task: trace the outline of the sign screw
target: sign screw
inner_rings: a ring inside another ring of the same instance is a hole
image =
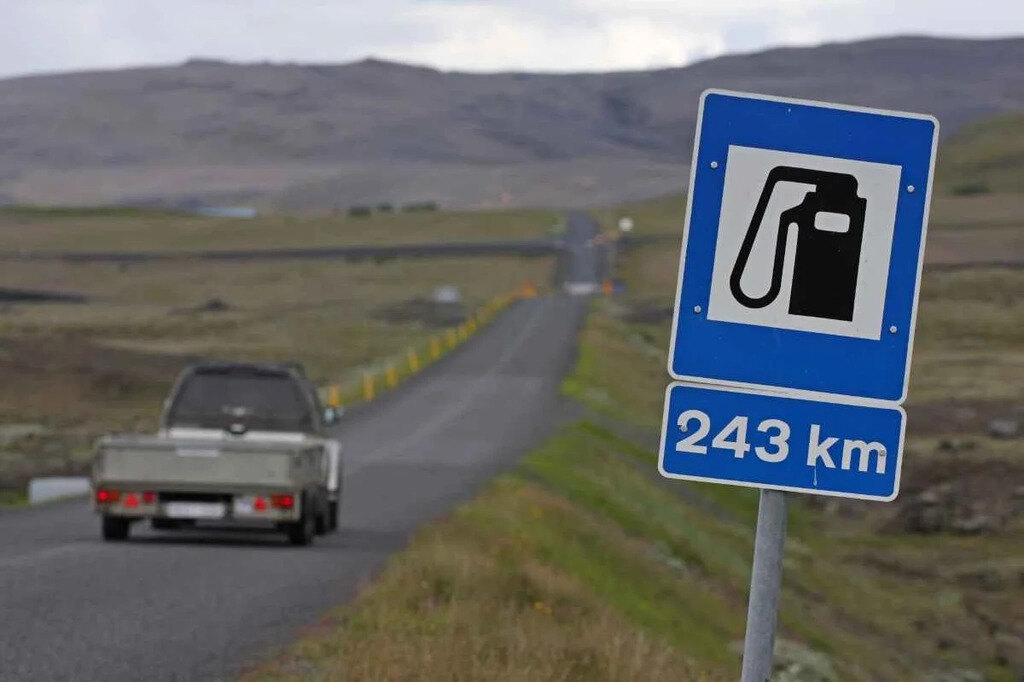
[[[719,165],[717,161],[713,161],[709,164],[712,169],[716,169],[718,166]]]
[[[908,185],[907,187],[907,191],[912,194],[915,190],[915,186],[913,185]]]
[[[897,333],[898,329],[896,325],[891,325],[889,328],[890,333],[895,334]]]
[[[695,305],[693,308],[693,312],[696,314],[700,314],[702,311],[702,309],[700,305]]]

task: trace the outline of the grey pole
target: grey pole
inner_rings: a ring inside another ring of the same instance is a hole
[[[781,583],[783,556],[787,521],[785,492],[762,489],[760,496],[745,639],[743,653],[741,682],[767,682],[772,674],[774,643]]]

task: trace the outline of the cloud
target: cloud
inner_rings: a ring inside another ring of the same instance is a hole
[[[6,21],[0,29],[0,74],[179,62],[194,55],[246,61],[340,62],[370,55],[463,70],[526,70],[559,71],[629,69],[679,65],[729,52],[903,33],[988,36],[1024,33],[1024,4],[999,0],[975,0],[966,11],[961,0],[639,0],[471,0],[31,0],[0,0]]]

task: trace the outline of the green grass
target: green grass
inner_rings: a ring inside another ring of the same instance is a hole
[[[0,490],[0,509],[6,508],[21,507],[28,504],[27,494],[21,491],[5,490]]]

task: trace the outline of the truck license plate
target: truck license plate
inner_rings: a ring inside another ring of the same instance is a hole
[[[225,515],[225,505],[221,503],[185,502],[169,502],[164,505],[164,510],[166,515],[171,518],[198,519],[222,519]]]

